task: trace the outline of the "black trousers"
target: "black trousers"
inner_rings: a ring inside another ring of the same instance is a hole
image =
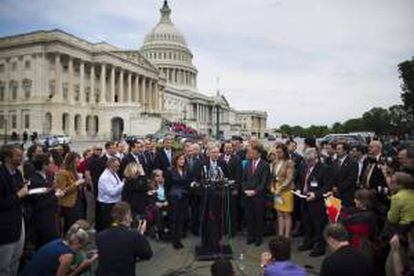
[[[191,232],[196,235],[199,234],[200,223],[201,211],[201,202],[202,200],[200,195],[196,194],[192,194],[190,197],[190,201],[191,213],[190,222]]]
[[[323,236],[323,230],[327,222],[327,218],[325,206],[324,205],[324,201],[320,200],[315,202],[304,202],[302,205],[302,221],[304,232],[304,243],[308,245],[312,245],[314,249],[324,249],[325,243]]]
[[[63,219],[63,233],[61,234],[65,234],[74,223],[81,218],[81,217],[77,204],[76,204],[72,207],[60,207],[61,216]]]
[[[50,241],[59,237],[57,218],[57,211],[58,209],[56,205],[54,206],[48,206],[39,210],[36,210],[33,214],[30,220],[30,227],[27,232],[31,237],[32,242],[34,243],[36,250],[42,246]]]
[[[111,212],[112,209],[115,204],[116,203],[107,203],[97,202],[96,215],[96,231],[101,231],[106,229],[110,227],[112,223]]]
[[[170,201],[171,205],[171,211],[172,233],[172,241],[173,243],[177,243],[181,240],[183,233],[184,223],[185,225],[186,214],[188,211],[188,205],[189,205],[187,196],[177,197],[179,196],[172,196]]]
[[[255,196],[253,197],[245,197],[245,215],[248,237],[251,238],[260,238],[263,236],[264,228],[264,224],[265,216],[264,218],[265,210],[265,204],[264,199],[260,196]]]

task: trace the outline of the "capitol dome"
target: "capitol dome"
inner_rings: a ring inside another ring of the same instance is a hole
[[[185,39],[182,33],[175,27],[170,18],[171,10],[168,4],[167,0],[165,0],[163,6],[160,10],[161,18],[157,25],[145,36],[144,43],[140,50],[140,52],[165,74],[168,83],[175,86],[182,87],[190,87],[195,88],[196,86],[197,70],[192,63],[193,55],[188,47]]]

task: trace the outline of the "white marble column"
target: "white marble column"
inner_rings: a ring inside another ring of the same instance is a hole
[[[80,76],[79,91],[80,95],[79,96],[80,102],[83,106],[85,103],[85,81],[84,83],[85,77],[85,65],[84,61],[81,60],[80,63]]]
[[[124,83],[124,73],[123,69],[120,70],[119,79],[119,103],[121,103],[125,101]]]
[[[112,103],[114,102],[115,96],[115,67],[112,66],[111,70],[110,81],[110,97],[109,102]],[[118,95],[118,99],[119,101],[119,97]]]
[[[43,60],[44,62],[44,57],[42,53],[35,55],[35,66],[34,70],[35,72],[35,76],[32,88],[32,99],[40,99],[44,97],[45,95],[45,91],[43,85],[44,80],[42,79],[44,67]]]
[[[73,68],[73,58],[71,57],[69,57],[68,64],[68,94],[69,104],[73,104],[74,100],[75,101],[73,77],[74,73]]]
[[[152,79],[150,79],[149,88],[148,99],[148,103],[151,111],[155,110],[154,109],[154,83]]]
[[[160,110],[162,111],[164,110],[164,106],[165,92],[164,94],[165,89],[166,88],[162,89],[160,96]]]
[[[142,101],[142,105],[144,109],[144,111],[148,112],[148,106],[146,104],[146,78],[143,76],[141,76],[141,91]]]
[[[95,66],[92,62],[91,64],[90,75],[90,89],[89,102],[91,103],[95,103],[94,91],[95,89]]]
[[[135,97],[134,99],[135,101],[133,102],[138,103],[139,103],[139,78],[137,74],[135,74],[134,79],[134,93]]]
[[[57,101],[61,101],[63,99],[62,74],[62,69],[60,55],[59,53],[56,53],[55,58],[55,93],[56,93],[55,97]]]
[[[184,85],[185,85],[185,71],[183,70],[181,70],[181,84]]]
[[[16,60],[17,64],[17,68],[16,72],[17,72],[15,80],[17,81],[17,94],[16,101],[19,102],[24,101],[25,99],[24,91],[22,83],[23,77],[22,79],[23,74],[24,58],[21,59],[21,61],[19,56]],[[21,122],[22,121],[18,119],[21,115],[22,114],[16,114],[17,118],[17,130],[21,129],[20,128]]]
[[[105,64],[101,64],[101,72],[100,79],[101,83],[100,94],[100,103],[106,104],[106,70],[106,66]],[[84,118],[83,119],[84,121]]]
[[[132,79],[131,72],[128,72],[127,79],[127,102],[130,103],[132,102]]]

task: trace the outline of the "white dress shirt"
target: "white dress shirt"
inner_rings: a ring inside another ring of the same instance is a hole
[[[98,201],[104,203],[116,203],[121,201],[121,195],[124,183],[121,181],[117,174],[112,172],[108,169],[105,169],[105,170],[100,177],[98,183]]]

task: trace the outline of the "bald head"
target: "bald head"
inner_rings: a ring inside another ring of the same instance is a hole
[[[382,144],[381,142],[377,140],[374,140],[370,142],[369,147],[369,153],[374,156],[377,156],[381,154],[382,152]]]
[[[197,156],[199,155],[201,150],[199,145],[197,143],[193,143],[190,147],[192,155]]]

